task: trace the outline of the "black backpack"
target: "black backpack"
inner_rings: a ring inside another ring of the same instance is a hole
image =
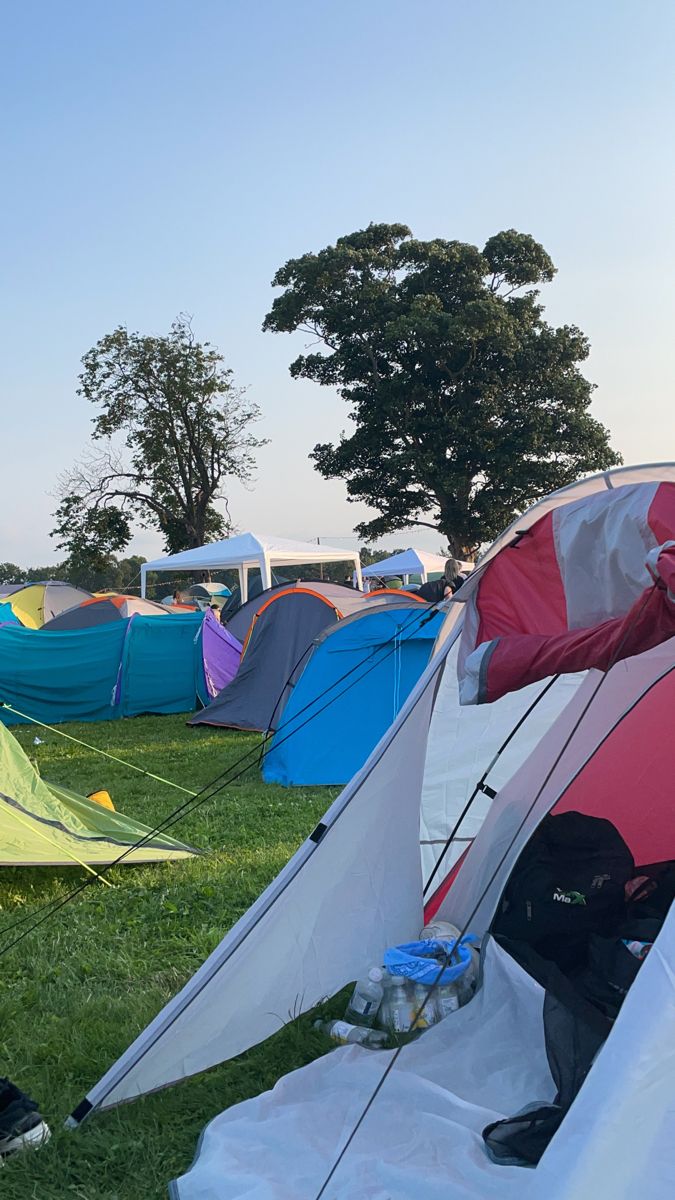
[[[545,817],[519,857],[505,890],[493,927],[495,935],[526,943],[565,972],[582,968],[586,962],[590,934],[610,935],[626,916],[625,886],[635,873],[634,860],[624,840],[610,821],[573,811]]]

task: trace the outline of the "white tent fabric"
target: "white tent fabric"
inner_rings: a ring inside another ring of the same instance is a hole
[[[485,783],[493,791],[499,791],[528,757],[541,738],[572,698],[583,679],[583,674],[562,676],[548,686],[548,680],[506,695],[495,703],[481,706],[460,706],[457,667],[461,614],[453,638],[444,646],[446,661],[439,683],[429,728],[420,807],[420,840],[424,881],[428,880],[451,832],[455,827],[479,780],[486,773]],[[475,798],[461,824],[433,885],[432,892],[479,831],[491,804],[489,794],[481,791]],[[518,724],[530,708],[532,712],[518,729]],[[503,752],[497,753],[512,734]]]
[[[543,990],[493,942],[486,949],[485,985],[473,1002],[405,1048],[337,1171],[327,1193],[331,1200],[508,1200],[521,1200],[528,1174],[517,1168],[493,1165],[482,1149],[480,1134],[485,1125],[517,1111],[535,1097],[549,1101],[556,1093],[546,1060],[542,1023]],[[281,1080],[272,1091],[231,1108],[216,1118],[205,1130],[193,1168],[169,1192],[177,1200],[310,1200],[317,1195],[342,1145],[380,1079],[391,1053],[374,1053],[355,1046],[339,1049]]]
[[[358,552],[312,543],[249,532],[145,563],[141,566],[141,594],[145,597],[147,572],[192,572],[237,569],[239,573],[242,602],[248,598],[248,570],[259,568],[264,590],[272,587],[272,569],[276,566],[297,566],[318,563],[347,561],[353,563],[358,587],[362,587],[360,559]]]
[[[84,1110],[73,1115],[80,1120],[92,1106],[108,1107],[169,1084],[221,1062],[270,1036],[290,1015],[306,1011],[381,957],[387,946],[416,938],[422,923],[422,883],[418,843],[420,783],[436,674],[441,667],[441,659],[426,674],[426,683],[404,707],[406,736],[405,760],[385,752],[390,740],[386,737],[361,771],[329,809],[320,825],[175,998],[162,1011],[88,1095]],[[396,821],[391,820],[392,798],[396,797]]]
[[[335,1174],[329,1194],[333,1200],[459,1200],[595,1200],[604,1196],[628,1200],[646,1192],[652,1200],[671,1200],[675,1183],[672,1136],[675,1107],[672,1084],[675,1061],[675,910],[671,913],[625,1002],[613,1030],[573,1106],[535,1171],[493,1164],[483,1150],[481,1130],[533,1102],[551,1102],[555,1092],[544,1050],[541,988],[490,939],[485,950],[484,986],[472,1002],[404,1049]],[[176,1200],[290,1200],[315,1196],[382,1075],[389,1055],[347,1046],[282,1079],[272,1091],[228,1109],[206,1127],[192,1169],[172,1185],[170,1196]]]
[[[411,575],[421,575],[422,582],[426,582],[430,574],[443,574],[447,558],[414,548],[407,549],[362,569],[363,578],[385,578],[394,576],[401,577],[406,585]],[[473,564],[460,561],[459,566],[462,571],[469,571],[473,570]]]

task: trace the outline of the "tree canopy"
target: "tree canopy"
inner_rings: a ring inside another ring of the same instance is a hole
[[[371,224],[368,228],[340,238],[335,245],[290,261],[276,273],[272,285],[281,289],[262,327],[272,332],[302,332],[318,343],[292,361],[291,375],[336,388],[349,405],[354,429],[335,444],[316,444],[310,456],[324,478],[344,478],[350,501],[364,501],[379,514],[355,527],[366,540],[413,525],[425,525],[442,533],[454,555],[463,558],[496,534],[533,500],[589,471],[605,469],[621,461],[610,445],[607,430],[589,414],[593,386],[578,369],[589,353],[589,341],[574,324],[554,328],[545,320],[537,286],[552,281],[556,270],[546,250],[530,236],[510,229],[490,237],[483,249],[456,241],[415,239],[405,225]]]
[[[101,339],[84,357],[78,392],[99,410],[93,420],[92,446],[83,459],[61,478],[55,529],[52,534],[80,567],[86,562],[96,572],[110,555],[123,549],[131,539],[134,524],[161,531],[168,553],[194,547],[228,533],[230,523],[215,506],[216,500],[226,500],[224,489],[227,479],[250,480],[254,464],[253,451],[265,443],[254,437],[249,429],[260,413],[256,405],[246,400],[244,390],[237,387],[217,348],[197,341],[187,318],[179,317],[166,336],[144,335],[119,327]]]

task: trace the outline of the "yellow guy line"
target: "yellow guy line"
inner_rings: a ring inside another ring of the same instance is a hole
[[[156,775],[151,772],[139,767],[97,747],[91,745],[77,738],[22,712],[5,702],[0,702],[0,706],[30,722],[92,751],[100,754],[128,768],[143,774],[167,786],[172,787],[194,798],[198,793]]]
[[[24,818],[15,810],[11,804],[6,801],[6,811],[20,823],[28,827],[31,832],[37,835],[54,847],[60,852],[62,851],[102,883],[109,887],[114,887],[111,883],[86,863],[69,850],[64,847],[60,847],[59,844],[45,834],[30,821]]]

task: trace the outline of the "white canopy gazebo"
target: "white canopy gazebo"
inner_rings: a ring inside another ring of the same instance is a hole
[[[367,567],[362,570],[363,578],[374,578],[401,577],[405,586],[409,583],[411,575],[420,575],[422,583],[427,583],[430,574],[443,574],[445,567],[446,557],[413,548],[409,548],[400,552]],[[466,562],[459,562],[459,566],[462,571],[473,571],[473,564]]]
[[[194,572],[234,569],[238,570],[242,602],[248,598],[248,573],[250,569],[260,569],[263,589],[272,587],[272,567],[294,566],[345,561],[353,564],[358,587],[363,588],[359,552],[344,549],[249,532],[145,563],[141,566],[141,594],[145,597],[148,572]]]

